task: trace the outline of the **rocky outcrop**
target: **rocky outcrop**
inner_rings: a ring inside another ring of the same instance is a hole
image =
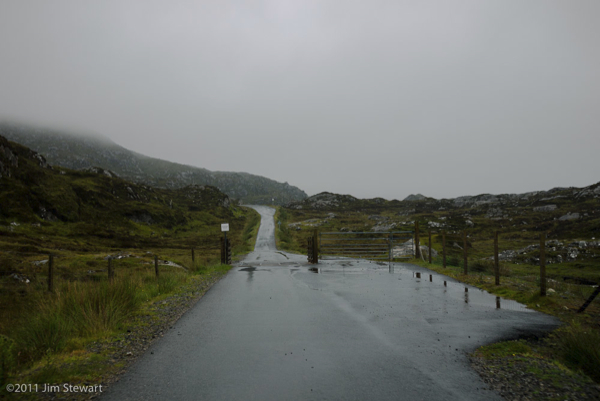
[[[425,200],[426,198],[424,195],[420,194],[412,194],[403,199],[405,200],[403,201],[414,201]]]
[[[327,192],[324,192],[310,197],[302,201],[289,203],[286,207],[293,209],[333,209],[344,205],[356,203],[357,198],[349,195],[340,195]]]
[[[576,220],[580,218],[580,214],[578,213],[570,213],[570,212],[560,217],[558,220],[564,221],[567,220]]]

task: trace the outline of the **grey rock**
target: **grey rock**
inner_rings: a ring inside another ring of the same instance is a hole
[[[422,245],[421,247],[420,245],[421,253],[422,255],[427,258],[429,253],[429,247],[424,245]],[[434,258],[438,256],[438,252],[436,250],[432,248],[431,250],[432,254],[432,258]]]
[[[417,201],[426,199],[426,197],[424,195],[420,194],[412,194],[403,199],[405,200],[403,201]]]
[[[414,256],[414,243],[412,239],[407,241],[400,245],[393,247],[392,252],[394,258],[410,257]]]
[[[557,209],[557,205],[553,204],[548,204],[550,205],[547,205],[535,207],[533,209],[534,212],[549,212]]]
[[[568,212],[568,213],[560,217],[559,220],[563,221],[570,220],[575,220],[580,218],[580,214],[578,213],[574,213]]]
[[[380,223],[370,229],[375,232],[385,232],[393,230],[396,226],[396,223],[388,224],[387,224]]]

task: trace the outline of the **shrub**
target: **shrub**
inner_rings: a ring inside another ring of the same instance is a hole
[[[585,328],[574,323],[573,325],[559,334],[557,338],[561,355],[568,365],[582,370],[596,382],[600,382],[600,332],[591,328]]]
[[[0,335],[0,388],[2,388],[9,378],[9,376],[12,371],[16,366],[16,352],[15,341],[5,336]]]
[[[16,338],[18,339],[19,349],[23,357],[30,360],[36,360],[51,352],[56,352],[64,348],[73,331],[72,323],[59,313],[52,311],[49,313],[39,312],[30,317],[19,329]]]
[[[19,348],[26,359],[34,360],[48,354],[61,351],[73,336],[92,337],[104,332],[114,330],[134,312],[142,301],[141,291],[141,282],[125,277],[111,285],[107,282],[67,282],[54,294],[40,297],[35,308],[25,321],[25,318],[15,336],[18,340]]]
[[[469,268],[472,272],[478,272],[482,273],[484,272],[492,274],[494,274],[494,262],[492,261],[487,260],[483,259],[479,259],[474,261],[470,263]]]
[[[457,266],[457,267],[461,266],[461,262],[458,257],[454,256],[449,256],[451,257],[447,257],[446,262],[447,265],[450,266]]]

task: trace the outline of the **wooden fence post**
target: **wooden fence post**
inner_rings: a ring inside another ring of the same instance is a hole
[[[429,242],[428,251],[428,261],[430,265],[432,262],[432,251],[431,246],[432,248],[431,230],[428,230],[428,238]]]
[[[442,238],[443,264],[443,268],[446,268],[446,243],[445,230],[443,230],[442,233]]]
[[[313,248],[314,263],[318,264],[319,258],[319,246],[318,235],[318,231],[316,228],[314,231],[314,238],[313,242],[314,250]]]
[[[112,263],[112,257],[109,256],[108,259],[108,274],[109,284],[113,284],[113,276],[114,278]]]
[[[225,242],[223,237],[220,237],[221,253],[221,264],[226,264],[225,256],[226,252],[225,246]]]
[[[467,275],[468,275],[468,254],[467,247],[468,247],[466,230],[464,231],[463,232],[463,243],[464,247],[463,251],[464,261],[464,274]]]
[[[420,242],[419,235],[419,226],[418,221],[415,221],[415,258],[421,258]]]
[[[495,285],[499,285],[500,283],[499,270],[499,265],[498,244],[498,231],[494,231],[494,263],[495,281]]]
[[[53,292],[54,273],[53,264],[53,255],[51,254],[49,255],[48,268],[48,290],[49,292]]]
[[[155,274],[157,279],[159,276],[158,258],[158,257],[159,256],[155,255]]]
[[[231,265],[232,263],[231,243],[230,243],[229,239],[225,238],[226,244],[226,264]]]
[[[546,277],[545,254],[545,234],[543,231],[540,235],[540,296],[546,296]]]

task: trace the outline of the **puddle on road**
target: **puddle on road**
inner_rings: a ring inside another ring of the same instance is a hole
[[[534,312],[534,310],[529,309],[524,305],[512,300],[505,299],[498,297],[483,290],[473,287],[469,287],[462,283],[449,281],[445,276],[423,272],[413,271],[402,267],[394,272],[394,266],[388,270],[391,275],[392,273],[412,276],[419,283],[425,288],[428,285],[439,285],[441,290],[446,294],[454,298],[459,302],[463,301],[466,305],[473,306],[481,306],[491,308],[527,312]],[[306,271],[317,274],[363,274],[375,271],[383,272],[383,269],[374,269],[355,266],[352,268],[348,268],[346,263],[338,265],[329,265],[325,268],[315,267],[309,267]],[[293,273],[299,269],[291,269]],[[418,290],[420,286],[414,289]]]
[[[351,275],[364,274],[368,269],[350,269],[344,268],[340,269],[332,268],[323,268],[311,267],[307,269],[310,272],[320,274],[336,274]]]
[[[426,282],[437,283],[443,281],[444,293],[449,291],[464,292],[464,304],[489,307],[497,309],[501,309],[526,312],[534,312],[534,310],[529,309],[524,305],[512,300],[505,299],[493,295],[484,290],[473,287],[470,288],[475,291],[469,292],[469,288],[462,283],[449,281],[445,280],[441,277],[436,276],[439,280],[434,281],[434,275],[418,272],[413,272],[413,278],[417,279],[417,282]],[[426,281],[421,281],[422,278]]]
[[[248,267],[242,268],[237,271],[242,271],[251,273],[259,271],[272,271],[269,269],[257,269],[256,267],[250,266]]]

